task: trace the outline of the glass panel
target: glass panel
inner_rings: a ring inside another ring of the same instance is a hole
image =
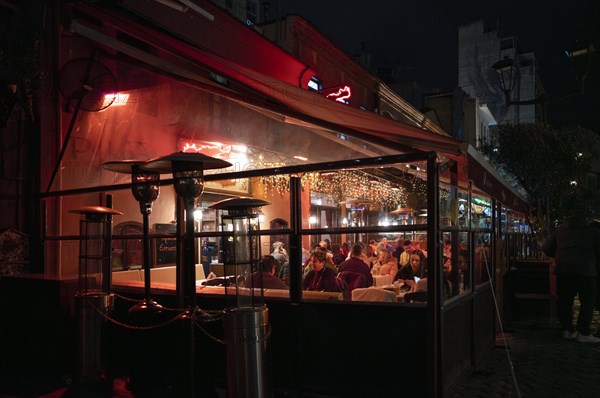
[[[462,227],[467,227],[470,222],[470,216],[468,204],[468,197],[469,199],[468,193],[463,192],[459,192],[458,197],[458,204],[457,211],[458,221],[458,225]]]
[[[454,231],[443,233],[443,258],[444,286],[447,299],[471,289],[471,271],[468,236],[468,232],[463,232]]]
[[[457,226],[458,224],[458,189],[457,185],[458,177],[456,171],[456,167],[451,164],[440,173],[439,182],[439,207],[440,227]]]
[[[493,263],[491,253],[491,234],[486,232],[487,233],[475,233],[474,236],[475,249],[474,254],[475,278],[476,285],[478,285],[491,279],[490,276],[493,276],[494,271],[492,267]]]
[[[480,229],[487,229],[491,228],[492,224],[492,215],[491,200],[477,196],[472,196],[472,203],[471,208],[472,224],[473,228]]]
[[[241,104],[131,66],[115,62],[114,72],[118,81],[127,82],[127,90],[119,93],[119,98],[128,98],[99,112],[80,112],[51,190],[109,186],[118,182],[129,181],[128,177],[116,177],[114,173],[102,169],[101,165],[106,162],[126,159],[145,160],[179,151],[197,151],[230,162],[232,167],[207,173],[218,173],[338,160],[364,158],[370,153],[383,153],[368,143],[335,133],[319,130],[318,135],[308,128],[269,112],[258,112]],[[235,193],[249,195],[248,187],[235,182],[219,187]],[[42,164],[55,165],[51,151],[44,151]],[[70,125],[72,113],[65,110],[61,114],[64,128]],[[44,167],[42,181],[50,181],[54,167]]]
[[[226,281],[225,286],[235,287],[235,289],[227,290],[227,294],[235,294],[235,303],[237,307],[247,307],[263,301],[264,293],[268,283],[265,279],[273,276],[275,261],[267,263],[274,266],[264,272],[269,275],[263,276],[262,271],[263,264],[260,253],[258,221],[258,215],[239,216],[221,215],[222,222],[221,226],[223,234],[223,256],[224,270]],[[265,261],[265,269],[267,264]]]
[[[507,219],[507,208],[503,206],[501,208],[500,218],[500,222],[502,233],[504,233],[505,234],[509,232],[508,230],[508,226],[506,221]]]
[[[472,289],[473,284],[470,282],[474,279],[472,277],[473,271],[472,263],[471,259],[470,252],[469,234],[466,232],[462,232],[458,234],[458,258],[456,266],[457,266],[459,275],[458,278],[459,294]]]
[[[80,294],[96,294],[103,290],[103,265],[108,260],[109,254],[106,249],[107,226],[109,227],[108,217],[104,215],[88,214],[82,216],[80,223],[80,232],[81,236],[79,254],[79,283],[78,288]]]

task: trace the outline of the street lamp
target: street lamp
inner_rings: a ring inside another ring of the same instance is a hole
[[[580,94],[583,94],[585,90],[585,81],[590,71],[591,67],[592,54],[596,51],[594,44],[592,43],[586,45],[579,45],[565,51],[565,54],[569,60],[573,68],[577,78]]]
[[[511,105],[532,105],[544,102],[544,97],[542,96],[534,99],[521,101],[512,101],[510,98],[510,94],[517,79],[518,72],[518,68],[515,64],[515,61],[511,58],[506,56],[502,60],[498,61],[491,66],[496,71],[496,75],[498,79],[500,86],[505,95],[506,104],[507,108]]]

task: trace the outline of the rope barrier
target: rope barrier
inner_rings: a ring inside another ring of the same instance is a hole
[[[197,327],[200,331],[212,340],[220,344],[225,344],[225,341],[214,336],[204,329],[202,323],[209,323],[219,321],[222,319],[222,312],[216,310],[212,311],[203,310],[198,307],[195,307],[192,312],[191,318],[192,320],[192,324]],[[167,321],[153,325],[145,326],[140,326],[128,324],[117,320],[110,316],[88,300],[85,302],[106,320],[116,325],[127,329],[136,330],[149,330],[158,329],[179,321],[188,310],[184,309],[180,310],[179,314]],[[131,301],[140,301],[138,300],[128,300]]]
[[[160,323],[155,325],[145,326],[140,326],[127,324],[119,321],[111,317],[99,308],[89,301],[86,300],[87,304],[93,308],[97,312],[106,320],[118,326],[123,327],[127,329],[138,330],[148,330],[157,329],[166,326],[179,320],[181,315],[176,316],[165,322]]]

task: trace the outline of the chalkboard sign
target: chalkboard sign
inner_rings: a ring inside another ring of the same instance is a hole
[[[166,237],[153,239],[154,245],[154,249],[155,267],[158,267],[168,265],[176,265],[177,245],[177,240],[175,236],[172,237]],[[158,234],[171,233],[176,233],[176,224],[154,224],[154,232]]]

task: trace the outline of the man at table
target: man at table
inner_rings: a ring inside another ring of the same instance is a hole
[[[250,288],[277,289],[288,289],[288,287],[284,281],[274,275],[275,273],[276,259],[272,256],[266,255],[261,258],[259,265],[259,271],[255,272],[251,278],[247,278],[245,282],[245,287]]]
[[[341,263],[338,268],[338,274],[345,272],[358,274],[363,275],[366,286],[359,286],[362,287],[367,287],[373,285],[373,278],[370,269],[369,265],[367,265],[363,259],[363,246],[359,243],[355,243],[352,248],[351,257],[347,260]]]

